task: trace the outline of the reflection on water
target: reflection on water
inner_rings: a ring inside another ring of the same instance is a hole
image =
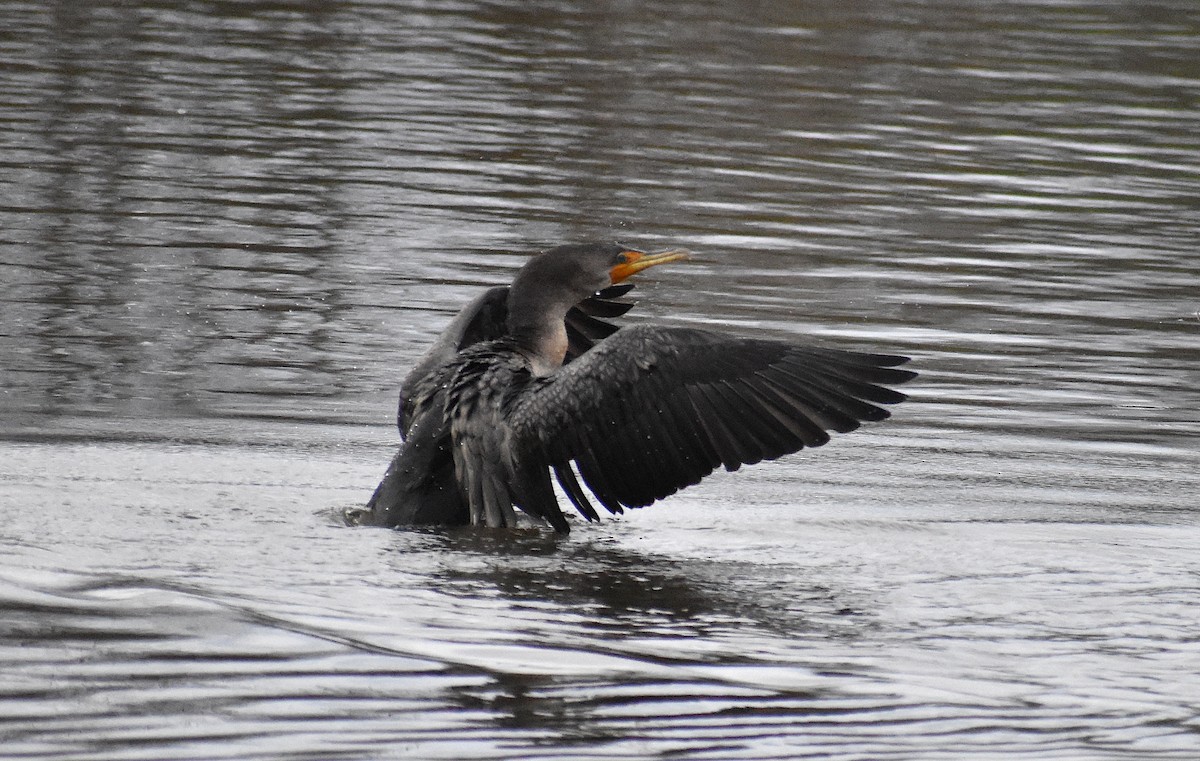
[[[0,607],[0,744],[25,758],[821,757],[1196,757],[1195,586],[1200,299],[1196,288],[1200,11],[1193,2],[1011,5],[955,0],[849,4],[578,3],[58,3],[6,2],[1,46],[0,379]],[[505,281],[531,250],[589,236],[696,249],[697,261],[642,281],[632,318],[683,322],[914,354],[921,377],[894,420],[810,455],[736,473],[626,519],[552,536],[345,530],[327,515],[366,498],[395,444],[390,422],[399,377],[441,326],[480,286]]]

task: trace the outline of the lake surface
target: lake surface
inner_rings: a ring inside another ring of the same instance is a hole
[[[1200,754],[1200,7],[1193,2],[566,3],[37,3],[1,0],[0,49],[0,757],[30,759],[1198,759]],[[658,505],[556,537],[547,532],[395,531],[343,527],[337,511],[366,501],[398,443],[393,421],[399,380],[458,307],[486,285],[505,283],[528,254],[561,241],[595,238],[694,249],[697,260],[644,273],[629,320],[706,325],[733,332],[912,355],[920,375],[892,420],[836,439],[825,448],[713,478]]]

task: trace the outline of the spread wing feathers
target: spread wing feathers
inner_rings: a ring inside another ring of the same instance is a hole
[[[907,396],[888,387],[912,379],[916,373],[897,368],[909,358],[796,345],[778,341],[735,338],[699,329],[635,326],[622,329],[575,362],[529,387],[512,406],[507,420],[518,452],[540,452],[542,465],[552,467],[572,503],[589,521],[598,517],[571,470],[572,462],[596,499],[610,512],[646,505],[698,482],[720,465],[729,470],[828,442],[829,431],[850,432],[863,422],[883,420],[891,415],[882,405],[900,402]]]
[[[443,417],[448,435],[447,447],[453,454],[454,476],[471,524],[501,527],[516,525],[515,505],[534,516],[545,519],[559,532],[567,534],[569,527],[557,503],[545,466],[538,457],[526,458],[514,445],[503,412],[514,389],[530,379],[526,360],[501,341],[469,348],[439,377],[444,377]]]
[[[461,309],[431,346],[416,363],[402,381],[398,407],[397,422],[402,438],[407,436],[415,409],[421,396],[435,393],[438,385],[434,380],[436,370],[451,360],[458,352],[475,344],[498,339],[506,334],[508,286],[498,286],[487,289]],[[633,307],[633,302],[617,301],[634,287],[631,283],[608,287],[570,309],[565,319],[569,342],[565,363],[569,362],[586,352],[596,343],[617,331],[618,327],[605,320],[622,316]]]
[[[465,444],[454,447],[454,461],[457,480],[469,506],[469,520],[472,525],[485,525],[493,527],[516,526],[516,518],[513,506],[513,499],[504,480],[501,476],[505,471],[489,460],[487,452],[482,448]]]
[[[447,422],[456,480],[461,494],[468,507],[470,524],[498,527],[515,525],[514,498],[508,485],[512,483],[510,463],[512,459],[504,444],[504,432],[498,421],[500,406],[514,375],[523,369],[519,360],[512,354],[496,350],[495,344],[482,344],[468,349],[450,368],[443,405],[443,420]]]
[[[569,310],[564,320],[568,337],[568,347],[564,363],[568,363],[582,355],[594,345],[617,331],[619,327],[605,320],[622,316],[633,307],[633,302],[616,301],[632,289],[632,284],[622,284],[609,287],[586,299]]]
[[[439,369],[454,358],[461,349],[479,342],[493,340],[503,334],[506,325],[508,286],[499,286],[487,289],[461,309],[403,379],[400,390],[397,421],[401,437],[406,439],[412,426],[416,408],[439,391],[441,381],[437,378]]]

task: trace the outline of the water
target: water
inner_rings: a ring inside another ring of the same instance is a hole
[[[0,3],[0,178],[0,515],[0,756],[31,759],[638,758],[741,759],[1193,759],[1200,755],[1200,519],[1199,251],[1200,13],[1194,3],[912,2],[854,4],[590,3],[255,4]],[[546,533],[345,529],[334,514],[367,498],[396,446],[391,421],[399,377],[455,310],[482,286],[507,281],[526,254],[557,241],[597,237],[694,248],[699,259],[642,277],[634,318],[912,354],[922,374],[892,421],[838,438],[823,450],[716,477],[657,506],[556,538]]]

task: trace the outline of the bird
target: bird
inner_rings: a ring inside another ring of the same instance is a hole
[[[463,308],[403,380],[397,417],[402,443],[367,505],[344,512],[348,524],[381,526],[464,525],[509,528],[519,525],[517,510],[565,535],[571,528],[554,492],[551,472],[578,513],[589,522],[601,519],[593,500],[612,515],[647,506],[699,482],[720,466],[729,471],[828,443],[831,432],[846,433],[891,416],[886,406],[905,401],[907,395],[892,388],[917,376],[903,367],[909,356],[851,351],[773,338],[736,336],[701,328],[647,324],[613,325],[633,304],[619,300],[633,288],[627,279],[649,268],[689,259],[687,249],[670,249],[652,253],[610,241],[558,245],[528,259],[509,286],[490,287]]]

